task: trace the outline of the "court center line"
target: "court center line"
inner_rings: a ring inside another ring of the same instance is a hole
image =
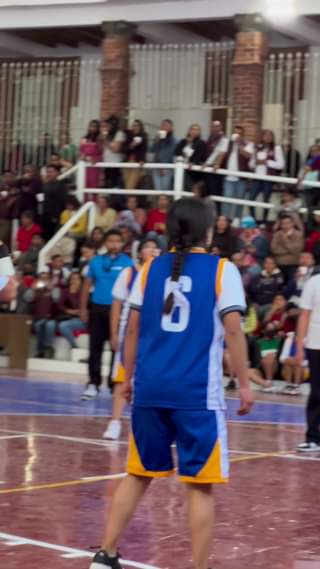
[[[20,546],[29,545],[50,550],[56,551],[61,553],[61,557],[74,559],[79,558],[92,558],[93,554],[87,551],[68,547],[22,537],[10,534],[0,532],[0,540],[5,542],[5,545],[10,546]],[[152,565],[128,560],[120,559],[121,563],[126,566],[141,569],[160,569]]]

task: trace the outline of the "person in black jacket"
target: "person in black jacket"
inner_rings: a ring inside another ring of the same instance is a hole
[[[266,257],[263,264],[263,269],[261,273],[255,277],[253,279],[250,284],[249,289],[250,296],[252,300],[257,306],[258,317],[262,319],[270,308],[275,296],[282,293],[284,282],[283,276],[280,270],[277,266],[273,257]]]
[[[175,155],[176,157],[184,160],[189,166],[196,165],[201,165],[206,161],[207,155],[207,149],[206,142],[201,137],[201,127],[197,124],[193,124],[189,129],[186,137],[179,142],[176,148]],[[191,191],[192,185],[203,178],[203,172],[187,171],[185,178],[185,187],[187,191]]]
[[[217,219],[215,227],[212,247],[214,252],[224,258],[231,259],[232,255],[239,250],[238,244],[238,240],[235,232],[231,226],[229,219],[226,216],[220,215]]]
[[[132,124],[131,129],[127,130],[125,134],[126,138],[123,146],[124,162],[131,162],[143,164],[146,160],[146,156],[148,147],[148,137],[141,120],[135,120]],[[126,189],[133,189],[137,188],[140,180],[144,174],[143,168],[134,168],[136,169],[127,168],[122,170]]]
[[[67,194],[64,182],[58,179],[59,173],[59,168],[54,165],[49,165],[47,169],[47,181],[43,187],[44,196],[43,211],[43,218],[42,225],[44,229],[44,236],[45,240],[49,240],[59,228],[59,224],[60,216],[64,208]]]

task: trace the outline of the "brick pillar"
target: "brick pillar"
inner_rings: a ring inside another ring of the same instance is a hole
[[[264,64],[267,54],[267,38],[265,33],[262,28],[261,17],[257,15],[240,15],[235,17],[236,24],[238,25],[239,31],[236,36],[236,41],[234,58],[232,67],[233,71],[233,85],[232,108],[233,125],[238,124],[244,126],[246,133],[246,138],[254,141],[261,128],[262,118],[264,74]]]
[[[136,29],[136,25],[123,21],[116,22],[104,22],[102,25],[105,36],[102,43],[101,90],[101,117],[104,118],[111,114],[115,114],[121,117],[127,117],[129,100],[130,65],[129,54],[129,46],[130,40],[134,34]]]

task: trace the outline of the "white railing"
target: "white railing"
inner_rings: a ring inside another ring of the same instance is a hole
[[[57,232],[46,244],[41,250],[39,255],[38,262],[38,272],[41,272],[47,264],[46,261],[47,256],[49,253],[57,244],[69,231],[78,220],[84,215],[88,214],[88,223],[87,225],[89,233],[94,228],[95,222],[95,215],[96,207],[94,202],[88,201],[80,207],[77,211]]]

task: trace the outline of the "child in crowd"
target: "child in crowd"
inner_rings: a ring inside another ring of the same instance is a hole
[[[29,248],[32,241],[32,237],[36,234],[42,234],[42,228],[34,222],[34,215],[32,211],[24,211],[21,216],[21,224],[18,230],[16,239],[17,243],[17,248],[21,253],[25,253]]]

